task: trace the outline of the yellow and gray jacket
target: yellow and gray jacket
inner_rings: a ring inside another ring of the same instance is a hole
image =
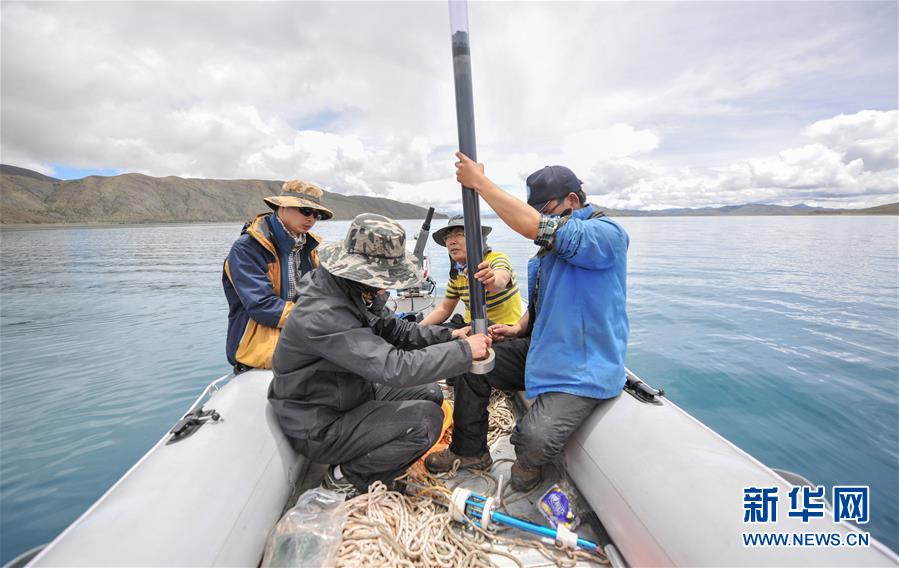
[[[289,288],[287,256],[292,249],[294,242],[281,225],[273,219],[273,213],[264,213],[245,225],[224,263],[222,281],[229,308],[226,350],[229,363],[258,368],[271,368],[271,359],[282,328],[297,299],[287,297]],[[301,270],[304,274],[319,264],[316,248],[322,240],[319,236],[309,233],[301,254]]]

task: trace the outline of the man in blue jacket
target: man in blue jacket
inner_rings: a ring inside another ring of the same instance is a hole
[[[626,259],[629,239],[624,229],[586,201],[581,182],[569,168],[549,165],[527,177],[528,195],[527,204],[500,189],[484,175],[483,166],[458,153],[457,180],[480,195],[509,227],[541,247],[528,264],[529,309],[517,324],[490,326],[496,357],[494,370],[486,375],[467,374],[456,379],[453,442],[449,448],[426,458],[425,465],[433,473],[449,471],[457,460],[461,467],[485,469],[493,463],[487,445],[487,406],[491,389],[526,390],[527,399],[535,399],[525,416],[516,424],[510,439],[517,452],[510,481],[516,490],[529,491],[541,481],[541,467],[556,458],[575,429],[587,418],[600,400],[617,397],[625,383],[625,361],[629,324],[626,312]]]
[[[298,180],[283,183],[281,194],[263,199],[273,212],[261,214],[244,226],[241,235],[233,245],[223,267],[222,281],[229,308],[226,354],[236,373],[252,368],[271,368],[272,356],[282,329],[295,304],[297,286],[302,275],[319,265],[316,248],[322,239],[310,231],[317,220],[332,218],[332,212],[322,205],[323,190],[311,183]]]

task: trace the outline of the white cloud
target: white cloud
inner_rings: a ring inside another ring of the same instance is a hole
[[[866,110],[851,115],[841,114],[830,119],[818,121],[806,128],[803,134],[843,154],[847,161],[859,159],[863,160],[866,168],[872,171],[899,168],[899,110],[887,111]]]
[[[865,203],[865,195],[871,204],[894,202],[899,196],[896,165],[882,169],[868,168],[862,158],[853,158],[850,150],[858,146],[858,139],[873,148],[895,147],[895,140],[899,132],[895,123],[896,111],[862,111],[853,115],[843,115],[814,123],[802,131],[820,142],[785,149],[775,154],[740,161],[717,168],[671,167],[632,158],[597,160],[582,178],[593,200],[614,208],[659,209],[674,207],[716,206],[754,202],[789,204],[798,203],[840,205]],[[885,155],[878,155],[881,164],[887,161]]]
[[[395,182],[388,182],[387,187],[386,197],[409,203],[418,204],[424,206],[433,206],[437,208],[448,210],[461,210],[461,186],[454,180],[441,179],[414,184]]]
[[[446,6],[441,3],[134,3],[4,3],[0,33],[2,66],[0,150],[5,161],[25,166],[119,169],[159,175],[283,179],[306,176],[337,192],[398,197],[406,195],[422,204],[459,204],[452,168],[456,131]],[[885,4],[661,3],[471,3],[470,14],[479,155],[496,182],[521,197],[526,174],[550,163],[565,163],[617,203],[653,208],[662,204],[699,205],[743,199],[787,199],[840,194],[875,201],[890,188],[889,172],[896,168],[896,111],[857,111],[863,108],[891,108],[896,102],[896,6]]]
[[[568,137],[563,148],[566,163],[570,163],[575,170],[588,168],[599,159],[622,158],[646,153],[658,148],[660,140],[659,136],[649,130],[637,130],[630,125],[622,123],[618,123],[608,128],[599,128],[578,132]]]
[[[750,172],[750,182],[754,187],[767,188],[804,189],[820,187],[849,187],[863,168],[859,161],[846,165],[841,162],[839,154],[819,144],[783,150],[776,156],[751,160],[746,163]]]

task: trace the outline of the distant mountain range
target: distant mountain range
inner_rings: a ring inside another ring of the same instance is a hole
[[[748,204],[717,207],[692,208],[680,208],[648,211],[636,210],[622,210],[604,209],[607,215],[612,216],[655,217],[668,216],[785,216],[808,215],[899,215],[899,202],[861,209],[837,209],[814,207],[803,204],[791,206],[785,206],[762,204]]]
[[[255,215],[269,210],[262,198],[279,194],[283,181],[267,180],[219,180],[170,177],[159,178],[138,174],[125,174],[107,177],[91,176],[76,180],[60,180],[26,169],[9,165],[0,165],[0,225],[61,223],[66,224],[195,222],[222,222],[251,220]],[[351,219],[363,212],[377,213],[396,219],[424,219],[426,208],[389,199],[364,196],[348,196],[325,191],[324,201],[327,207],[335,213],[335,219]]]
[[[221,222],[249,220],[257,214],[268,210],[262,198],[280,193],[281,181],[269,180],[219,180],[170,177],[159,178],[138,174],[125,174],[107,177],[91,176],[76,180],[60,180],[26,169],[9,165],[0,165],[0,225],[25,224],[159,223],[170,222]],[[790,207],[761,204],[750,204],[720,207],[670,209],[651,211],[604,209],[611,216],[654,216],[835,215],[899,214],[899,202],[858,210],[820,208],[798,205]],[[351,219],[361,212],[372,212],[399,219],[424,219],[426,208],[383,198],[343,195],[325,191],[325,202],[338,219]]]
[[[610,217],[662,217],[685,216],[789,216],[812,215],[899,215],[899,202],[861,209],[837,209],[814,207],[803,204],[791,206],[785,206],[762,204],[748,204],[717,207],[691,208],[676,208],[657,210],[632,210],[624,209],[620,210],[604,207],[594,199],[590,200],[598,206]],[[498,218],[491,211],[480,216],[491,219]]]

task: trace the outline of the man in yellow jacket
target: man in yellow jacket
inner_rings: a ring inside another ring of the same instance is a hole
[[[322,239],[310,231],[318,219],[330,219],[334,214],[322,204],[323,191],[312,183],[296,180],[284,182],[280,195],[265,198],[265,202],[274,212],[261,214],[245,225],[224,263],[222,281],[229,308],[226,350],[228,360],[234,367],[235,373],[254,368],[271,368],[272,356],[283,326],[295,303],[297,285],[302,275],[319,265],[316,249]]]

